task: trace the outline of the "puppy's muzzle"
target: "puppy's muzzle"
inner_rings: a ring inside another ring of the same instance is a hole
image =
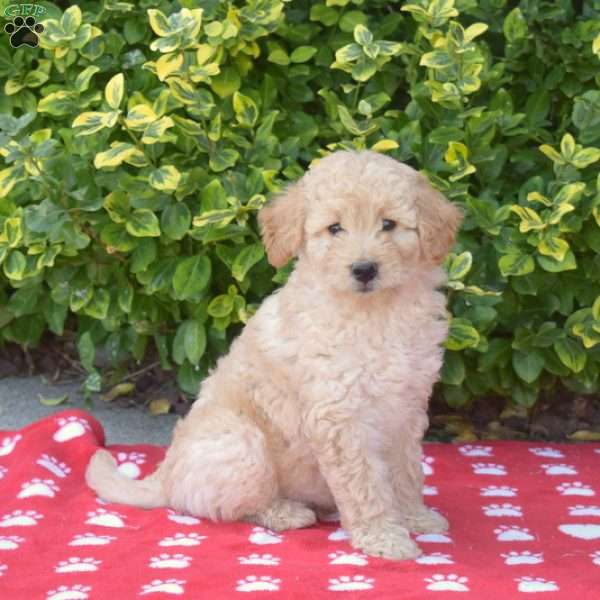
[[[352,264],[350,268],[353,277],[358,281],[364,284],[366,284],[373,280],[378,274],[378,267],[377,263],[369,261],[360,261]]]

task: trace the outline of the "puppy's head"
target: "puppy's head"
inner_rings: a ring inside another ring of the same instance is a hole
[[[300,256],[300,264],[307,264],[315,276],[337,290],[363,293],[399,286],[409,281],[418,269],[439,265],[451,248],[462,217],[461,212],[430,184],[426,178],[410,167],[391,158],[374,152],[336,152],[322,159],[299,180],[261,210],[259,218],[269,261],[278,268],[295,256]]]

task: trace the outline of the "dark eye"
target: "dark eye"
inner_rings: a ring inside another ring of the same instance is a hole
[[[334,223],[328,227],[329,232],[333,235],[335,235],[341,231],[342,231],[342,227],[341,227],[340,223]]]
[[[382,230],[385,231],[389,231],[393,230],[396,226],[396,222],[392,220],[386,219],[383,220]]]

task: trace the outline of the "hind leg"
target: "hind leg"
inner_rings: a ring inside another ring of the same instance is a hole
[[[275,531],[282,531],[288,529],[295,529],[307,527],[313,525],[316,521],[316,516],[315,512],[303,504],[292,500],[278,498],[266,509],[256,514],[251,515],[244,519]]]

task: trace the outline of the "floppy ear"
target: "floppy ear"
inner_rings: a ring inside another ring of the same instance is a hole
[[[433,187],[425,177],[419,174],[417,184],[418,232],[423,253],[427,261],[440,265],[453,246],[458,229],[463,218],[463,214],[459,208],[450,202],[437,190]]]
[[[303,242],[303,235],[305,215],[305,197],[300,183],[291,184],[281,195],[276,197],[262,208],[257,216],[261,228],[263,241],[265,246],[270,264],[277,268],[284,266],[292,257],[296,256]]]

